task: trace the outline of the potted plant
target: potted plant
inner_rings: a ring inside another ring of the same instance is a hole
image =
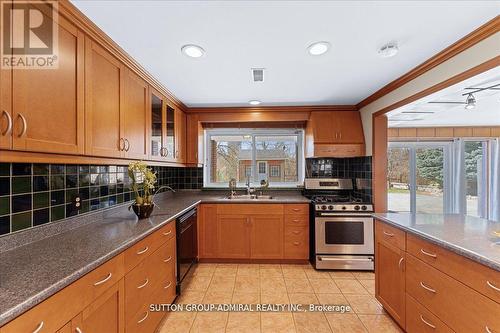
[[[131,206],[139,219],[144,218],[148,218],[151,214],[154,208],[153,195],[156,183],[156,174],[142,161],[130,163],[128,167],[128,174],[131,181],[131,185],[135,195],[135,201]]]

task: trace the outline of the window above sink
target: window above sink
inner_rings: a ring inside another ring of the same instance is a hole
[[[304,154],[303,139],[304,133],[302,129],[232,129],[226,128],[222,129],[205,129],[205,154],[204,187],[220,187],[227,188],[231,178],[236,179],[237,187],[245,187],[249,177],[251,187],[259,187],[263,181],[268,181],[270,187],[295,187],[303,184],[304,174]]]

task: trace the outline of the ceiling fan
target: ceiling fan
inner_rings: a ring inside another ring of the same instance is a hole
[[[427,103],[430,104],[458,104],[465,105],[465,109],[474,109],[476,105],[476,99],[473,94],[486,90],[500,90],[500,84],[496,84],[491,86],[482,88],[476,87],[465,88],[465,90],[472,90],[474,91],[467,92],[461,95],[463,96],[467,96],[465,102],[451,101],[432,101]]]

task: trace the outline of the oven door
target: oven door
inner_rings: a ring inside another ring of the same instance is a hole
[[[374,254],[374,241],[373,218],[368,216],[334,216],[330,217],[315,217],[315,241],[317,254]]]

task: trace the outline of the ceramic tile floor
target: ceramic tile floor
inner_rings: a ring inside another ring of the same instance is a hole
[[[380,333],[402,332],[385,312],[374,296],[374,274],[370,272],[356,272],[316,271],[309,265],[237,264],[199,264],[189,277],[184,286],[184,294],[175,302],[179,304],[212,304],[230,303],[253,304],[261,303],[278,304],[336,304],[351,305],[352,311],[348,313],[320,312],[172,312],[167,314],[158,332],[162,333],[213,332],[268,332],[273,333],[296,332],[300,333],[304,332],[317,333],[328,332],[355,333],[359,332]]]

